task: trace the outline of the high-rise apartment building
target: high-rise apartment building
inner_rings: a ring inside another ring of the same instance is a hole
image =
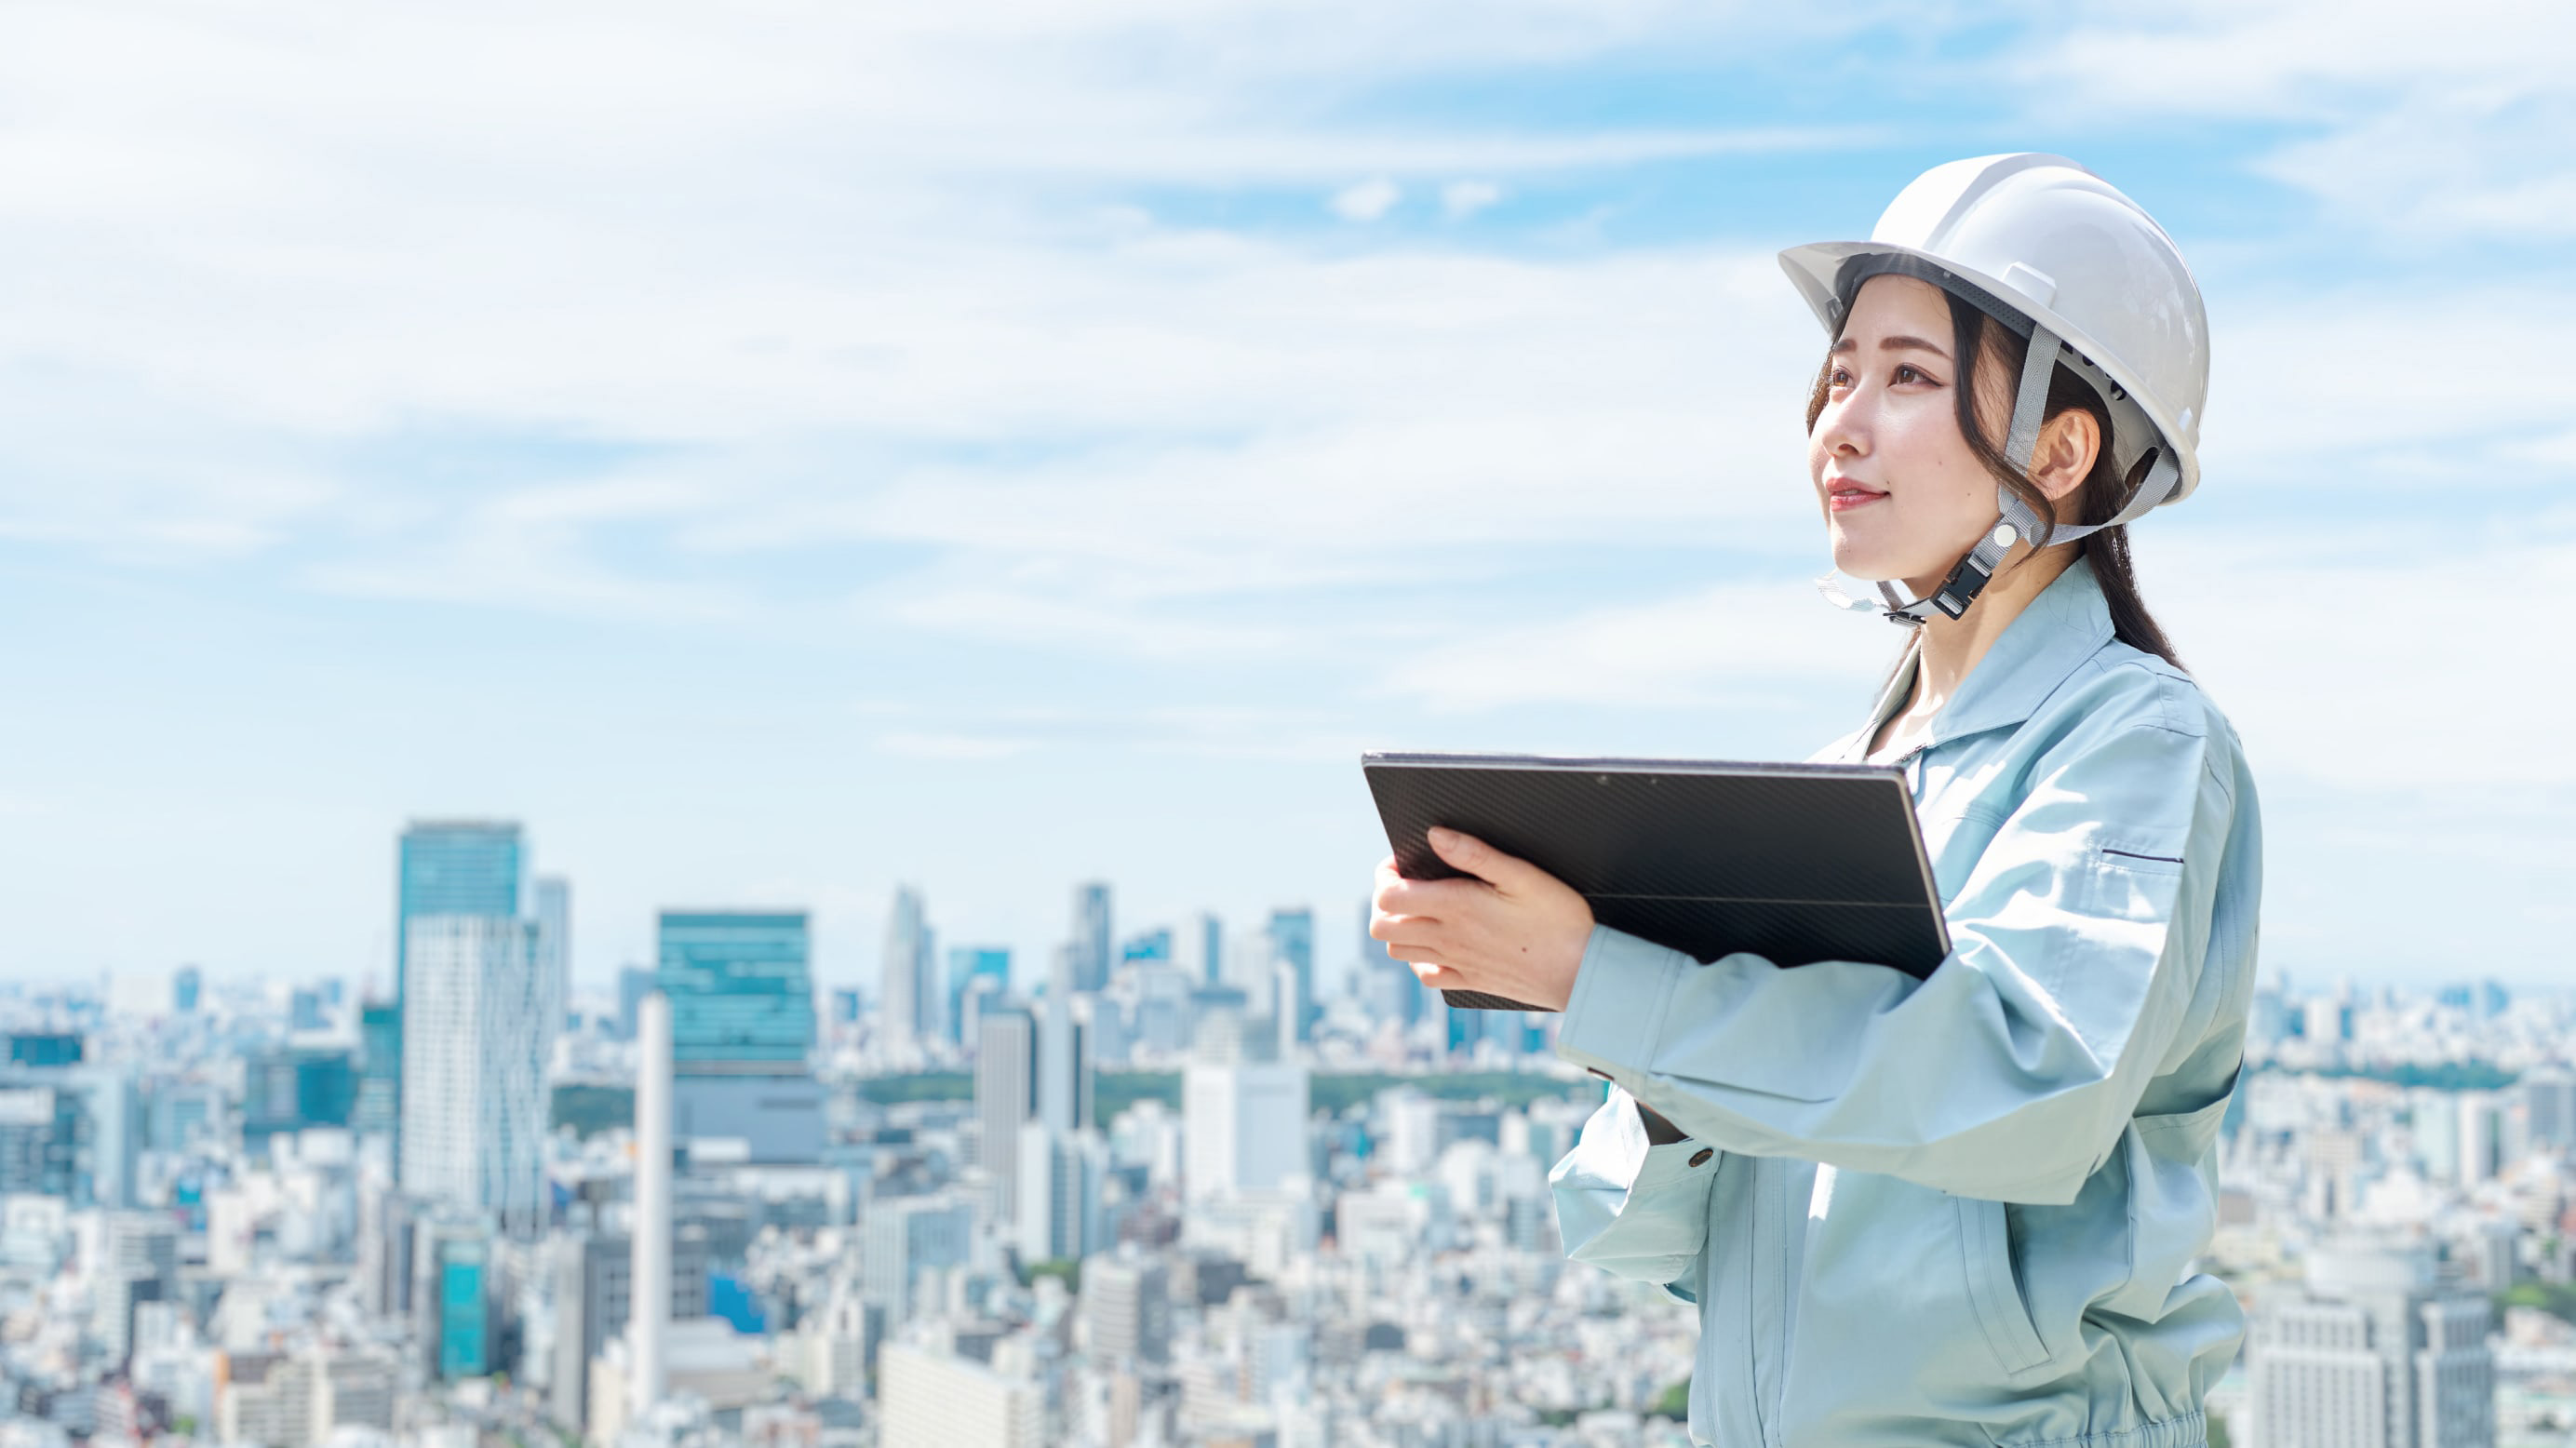
[[[2484,1296],[2439,1285],[2429,1253],[2417,1248],[2350,1242],[2311,1250],[2305,1295],[2268,1296],[2256,1318],[2250,1350],[2255,1442],[2318,1448],[2488,1448],[2494,1443],[2494,1372],[2486,1340],[2490,1309]]]
[[[1105,987],[1110,966],[1113,931],[1111,888],[1106,882],[1091,882],[1075,887],[1072,934],[1069,944],[1073,990],[1097,993]]]
[[[396,907],[392,1055],[374,1065],[380,1079],[391,1082],[395,1158],[401,1160],[402,1087],[408,1078],[400,1052],[410,1035],[400,1026],[400,1015],[409,999],[410,934],[413,921],[436,916],[518,920],[526,915],[526,852],[522,829],[515,821],[461,820],[413,820],[398,839]]]
[[[816,1037],[807,913],[799,910],[674,910],[659,914],[657,987],[670,998],[673,1023],[675,1133],[679,1138],[739,1140],[753,1162],[791,1162],[816,1160],[824,1144],[822,1091],[807,1061]]]
[[[897,888],[889,915],[882,966],[879,1020],[889,1042],[901,1048],[915,1048],[943,1038],[946,998],[937,975],[933,931],[927,919],[925,902],[919,890],[906,886]]]
[[[527,919],[435,914],[412,919],[406,943],[410,993],[403,1012],[404,1089],[401,1095],[398,1170],[405,1191],[464,1209],[491,1213],[509,1235],[530,1238],[543,1229],[548,1205],[542,1171],[542,1144],[550,1126],[544,1069],[559,1009],[538,959],[536,925]]]

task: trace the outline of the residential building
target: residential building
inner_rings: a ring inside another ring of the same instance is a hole
[[[550,1105],[543,1073],[559,1010],[537,957],[537,926],[530,920],[502,917],[435,915],[412,919],[407,943],[409,994],[403,1013],[405,1079],[398,1142],[399,1180],[407,1192],[460,1209],[488,1212],[514,1237],[534,1237],[549,1214],[541,1163]]]

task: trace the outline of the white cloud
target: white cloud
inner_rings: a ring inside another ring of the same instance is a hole
[[[2008,70],[2042,113],[2059,122],[2160,115],[2257,119],[2286,124],[2302,134],[2260,160],[2258,170],[2316,195],[2337,225],[2417,238],[2505,237],[2550,240],[2576,233],[2576,69],[2576,9],[2547,0],[2467,0],[2437,8],[2393,3],[2359,7],[2334,0],[2190,0],[2141,16],[2135,10],[2089,7],[2050,39],[2019,52]]]
[[[1443,213],[1452,221],[1465,220],[1500,201],[1504,193],[1501,187],[1493,182],[1480,180],[1462,180],[1449,183],[1441,191]]]
[[[1381,177],[1353,185],[1338,192],[1331,198],[1330,209],[1344,220],[1356,223],[1371,223],[1384,218],[1402,199],[1402,189],[1390,180]]]
[[[1557,622],[1475,631],[1387,671],[1380,686],[1435,712],[1467,712],[1530,703],[1576,703],[1602,708],[1702,708],[1739,701],[1745,692],[1775,690],[1784,684],[1824,685],[1842,690],[1888,662],[1900,640],[1883,621],[1834,609],[1805,581],[1779,579],[1760,583],[1732,583],[1665,600],[1599,609]]]

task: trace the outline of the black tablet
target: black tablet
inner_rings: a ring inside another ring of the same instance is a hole
[[[1456,829],[1539,866],[1585,895],[1599,923],[1708,961],[1742,950],[1790,967],[1825,960],[1862,960],[1926,977],[1950,951],[1948,934],[1907,785],[1895,767],[1368,752],[1362,764],[1401,873],[1412,880],[1459,876],[1430,850],[1425,833],[1434,826]],[[1526,1004],[1478,992],[1447,991],[1453,1009],[1534,1009]]]

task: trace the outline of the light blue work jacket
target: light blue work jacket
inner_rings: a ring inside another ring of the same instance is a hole
[[[2203,1393],[2237,1353],[2243,1318],[2228,1287],[2189,1268],[2215,1226],[2215,1136],[2238,1069],[2254,969],[2260,860],[2256,797],[2231,726],[2185,673],[2117,641],[2090,565],[2080,559],[2012,621],[1904,761],[1954,947],[1924,981],[1878,964],[1830,961],[1787,970],[1747,953],[1703,963],[1608,928],[1595,929],[1561,1023],[1559,1054],[1612,1080],[1610,1096],[1551,1175],[1567,1255],[1696,1302],[1702,1337],[1688,1402],[1693,1441],[1732,1448],[1952,1444],[2008,1448],[2184,1448],[2204,1442]],[[1912,687],[1909,661],[1866,726],[1816,757],[1853,763]],[[1692,1139],[1651,1147],[1631,1099],[1652,1106]]]

